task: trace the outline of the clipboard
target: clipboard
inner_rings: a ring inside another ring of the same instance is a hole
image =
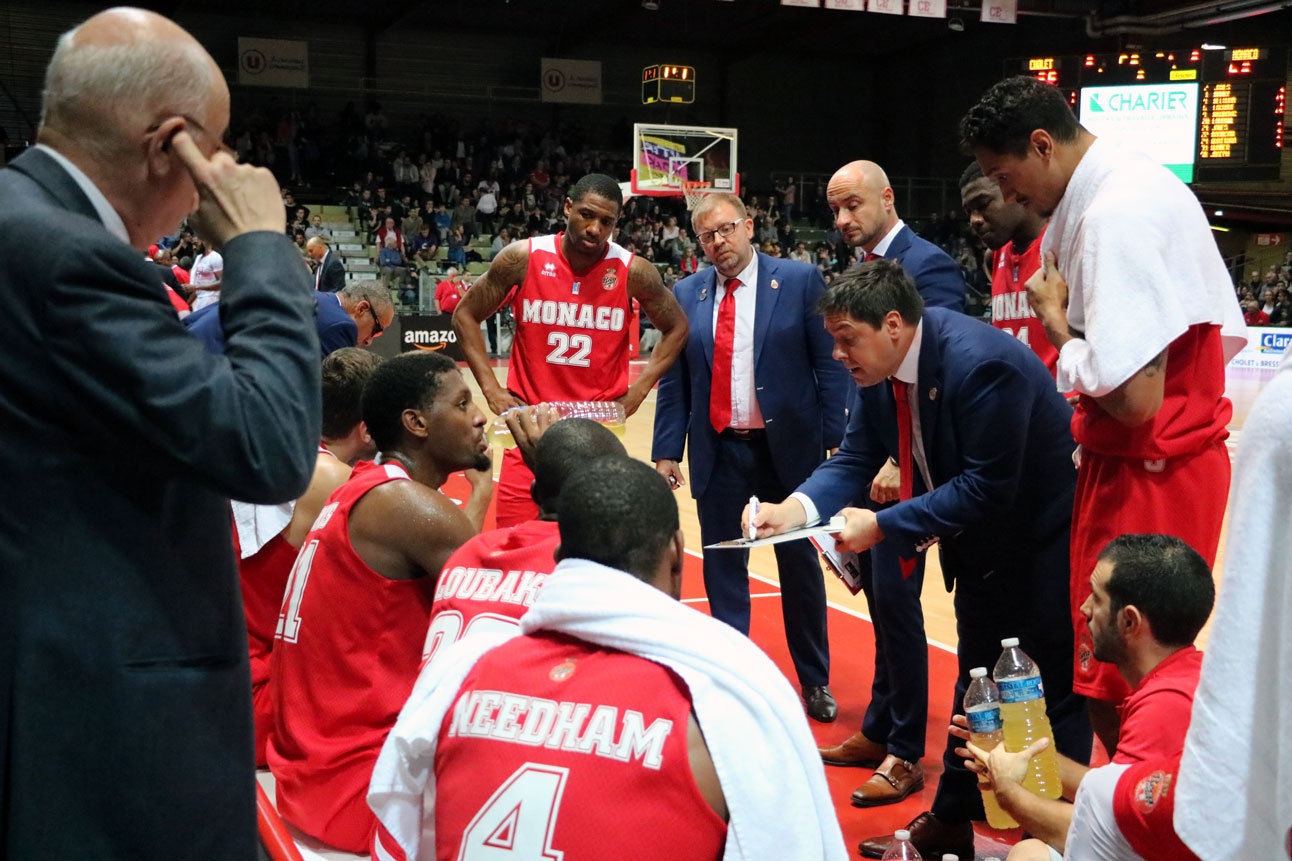
[[[843,517],[836,515],[827,523],[793,529],[777,535],[757,539],[741,538],[724,541],[708,545],[704,545],[703,549],[741,549],[772,545],[788,541],[836,535],[843,531],[845,521]]]
[[[818,551],[827,568],[842,581],[854,597],[862,591],[863,578],[870,565],[869,552],[864,555],[851,551],[837,549],[832,541],[823,541],[817,537],[809,539]]]

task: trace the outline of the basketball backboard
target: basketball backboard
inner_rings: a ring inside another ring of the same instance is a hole
[[[684,196],[683,183],[708,183],[704,193],[725,192],[740,194],[737,160],[737,129],[729,128],[648,124],[634,124],[634,166],[631,173],[631,191],[636,194],[654,196]]]

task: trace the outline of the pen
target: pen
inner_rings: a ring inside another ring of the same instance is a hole
[[[749,503],[750,513],[750,518],[748,528],[748,537],[751,541],[757,538],[757,527],[755,526],[754,519],[757,515],[759,511],[759,499],[755,496],[751,496]]]

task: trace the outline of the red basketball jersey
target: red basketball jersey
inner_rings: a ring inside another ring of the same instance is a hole
[[[995,262],[992,277],[992,325],[1012,335],[1030,347],[1046,365],[1052,375],[1056,373],[1058,351],[1048,339],[1043,326],[1032,310],[1026,292],[1025,283],[1041,266],[1040,249],[1044,231],[1021,254],[1015,253],[1012,241],[993,252]]]
[[[474,856],[472,849],[514,853],[517,858],[563,857],[567,861],[600,861],[607,858],[716,859],[722,855],[727,829],[702,796],[692,774],[687,751],[687,728],[691,705],[688,689],[672,671],[644,659],[556,634],[545,633],[513,639],[485,654],[467,676],[441,728],[435,758],[435,809],[436,857],[442,861]]]
[[[305,832],[333,846],[353,852],[368,852],[375,818],[366,804],[367,788],[377,756],[416,680],[433,592],[433,577],[394,581],[375,572],[358,556],[349,539],[349,515],[354,505],[373,488],[390,481],[410,479],[401,465],[364,462],[356,466],[349,480],[330,496],[298,555],[279,616],[272,659],[275,723],[267,755],[277,782],[277,805],[282,815]]]
[[[438,581],[423,653],[424,666],[449,646],[472,633],[497,630],[511,632],[518,629],[518,621],[532,604],[540,586],[555,566],[554,552],[560,540],[557,522],[534,520],[511,528],[494,530],[473,537],[450,556]]]
[[[1190,327],[1168,346],[1163,404],[1153,419],[1137,427],[1129,428],[1117,421],[1088,396],[1081,395],[1072,420],[1072,431],[1076,442],[1086,448],[1103,454],[1136,459],[1155,460],[1196,453],[1228,436],[1227,426],[1232,414],[1232,404],[1224,395],[1225,385],[1224,362],[1219,326],[1199,324]]]
[[[575,273],[561,252],[562,233],[529,239],[527,272],[511,303],[516,325],[509,370],[508,388],[524,401],[531,404],[547,401],[613,400],[626,393],[628,386],[629,332],[632,320],[627,289],[632,253],[610,241],[601,260],[585,273]]]
[[[265,690],[270,678],[272,649],[275,630],[287,583],[297,552],[280,534],[274,537],[250,557],[239,558],[238,566],[248,637],[254,709],[256,760],[258,766],[266,763],[266,746],[273,722],[272,699]],[[238,544],[236,528],[234,534],[235,548]]]
[[[275,631],[288,579],[298,551],[279,533],[248,558],[242,556],[238,532],[235,524],[233,536],[248,635],[253,701],[256,761],[257,767],[265,765],[267,740],[273,728],[272,694],[267,688],[270,676],[270,659]],[[332,456],[326,447],[319,445],[317,453]]]

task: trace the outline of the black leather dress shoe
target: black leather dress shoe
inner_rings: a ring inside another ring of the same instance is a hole
[[[924,858],[940,858],[945,854],[953,854],[962,859],[974,859],[974,831],[970,822],[954,823],[944,822],[928,811],[920,814],[905,827],[911,833],[911,842]],[[868,839],[860,844],[859,850],[863,858],[882,859],[893,838],[891,833]]]
[[[808,716],[819,722],[833,722],[837,717],[838,710],[836,700],[827,686],[803,686],[802,693]]]

